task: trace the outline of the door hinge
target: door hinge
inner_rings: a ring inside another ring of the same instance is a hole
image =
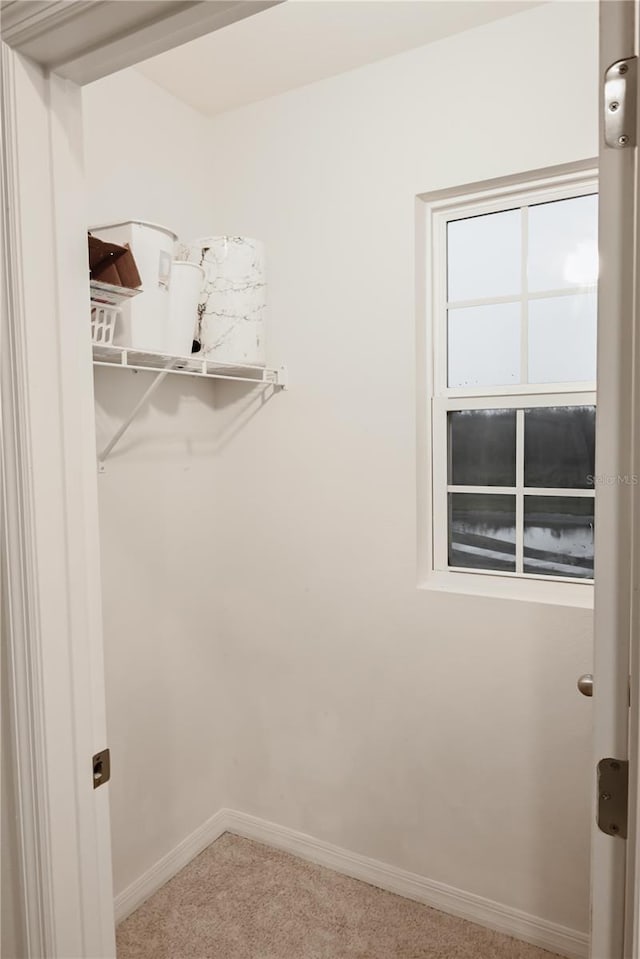
[[[636,146],[637,73],[637,57],[630,57],[616,62],[607,69],[604,80],[604,138],[607,146],[618,149]]]
[[[92,760],[93,766],[93,788],[95,789],[109,781],[110,777],[110,750],[107,748],[94,755]]]
[[[597,820],[600,830],[609,835],[627,839],[628,793],[628,761],[609,758],[605,758],[598,763],[598,811]]]

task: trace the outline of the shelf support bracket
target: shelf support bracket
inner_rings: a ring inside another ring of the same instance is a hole
[[[123,436],[140,411],[171,371],[177,361],[174,359],[167,365],[166,369],[158,373],[148,388],[137,403],[110,440],[98,455],[98,468],[99,472],[104,472],[105,468],[104,463],[114,448]]]

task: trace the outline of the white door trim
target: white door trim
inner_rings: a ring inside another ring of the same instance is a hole
[[[2,471],[4,483],[2,553],[9,605],[8,635],[2,637],[10,668],[12,726],[3,732],[13,738],[19,821],[20,880],[25,938],[31,957],[106,959],[115,955],[107,788],[93,790],[91,756],[106,745],[103,679],[97,501],[90,334],[87,319],[89,297],[82,170],[80,87],[46,72],[3,45],[3,277],[7,308],[2,317]]]
[[[2,117],[2,198],[3,220],[2,247],[2,310],[0,316],[0,433],[2,440],[0,455],[2,493],[1,540],[3,616],[2,667],[7,673],[9,728],[3,730],[3,749],[11,742],[17,763],[14,776],[18,817],[17,822],[21,896],[24,912],[19,918],[29,955],[46,955],[54,939],[49,883],[42,878],[50,875],[50,849],[44,778],[38,774],[45,755],[40,612],[33,495],[29,478],[33,474],[29,432],[29,409],[25,309],[21,260],[14,254],[21,246],[20,212],[18,208],[20,169],[17,139],[17,102],[15,57],[2,47],[3,112]]]

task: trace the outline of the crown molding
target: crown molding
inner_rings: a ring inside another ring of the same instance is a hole
[[[95,4],[100,5],[104,0],[31,0],[27,3],[22,0],[1,0],[0,5],[0,20],[2,27],[2,40],[12,47],[18,48],[41,37],[49,28],[61,26]]]
[[[275,5],[284,0],[126,0],[0,0],[0,18],[3,41],[19,53],[61,76],[82,85],[152,57]]]

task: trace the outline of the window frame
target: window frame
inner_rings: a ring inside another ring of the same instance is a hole
[[[418,453],[419,583],[422,587],[588,607],[593,606],[593,581],[537,574],[451,567],[448,563],[448,492],[485,492],[484,487],[452,488],[448,482],[448,454],[447,415],[449,411],[498,408],[526,409],[535,407],[596,405],[596,382],[524,384],[490,387],[449,388],[447,384],[447,222],[542,203],[573,198],[599,192],[595,160],[548,170],[535,172],[418,197],[418,311]],[[527,302],[532,299],[576,294],[597,288],[578,285],[564,289],[528,292],[524,281],[518,295],[454,302],[456,308],[486,304],[524,302],[521,331],[521,373],[527,369]],[[570,495],[595,497],[595,490],[552,490],[524,487],[523,477],[519,474],[514,492],[517,507],[516,522],[517,537],[522,538],[522,512],[525,495]],[[523,443],[523,412],[518,415],[517,444]],[[522,277],[526,277],[527,240],[522,246]],[[509,493],[510,488],[496,487],[486,492]],[[527,231],[527,213],[522,218],[522,232]]]

